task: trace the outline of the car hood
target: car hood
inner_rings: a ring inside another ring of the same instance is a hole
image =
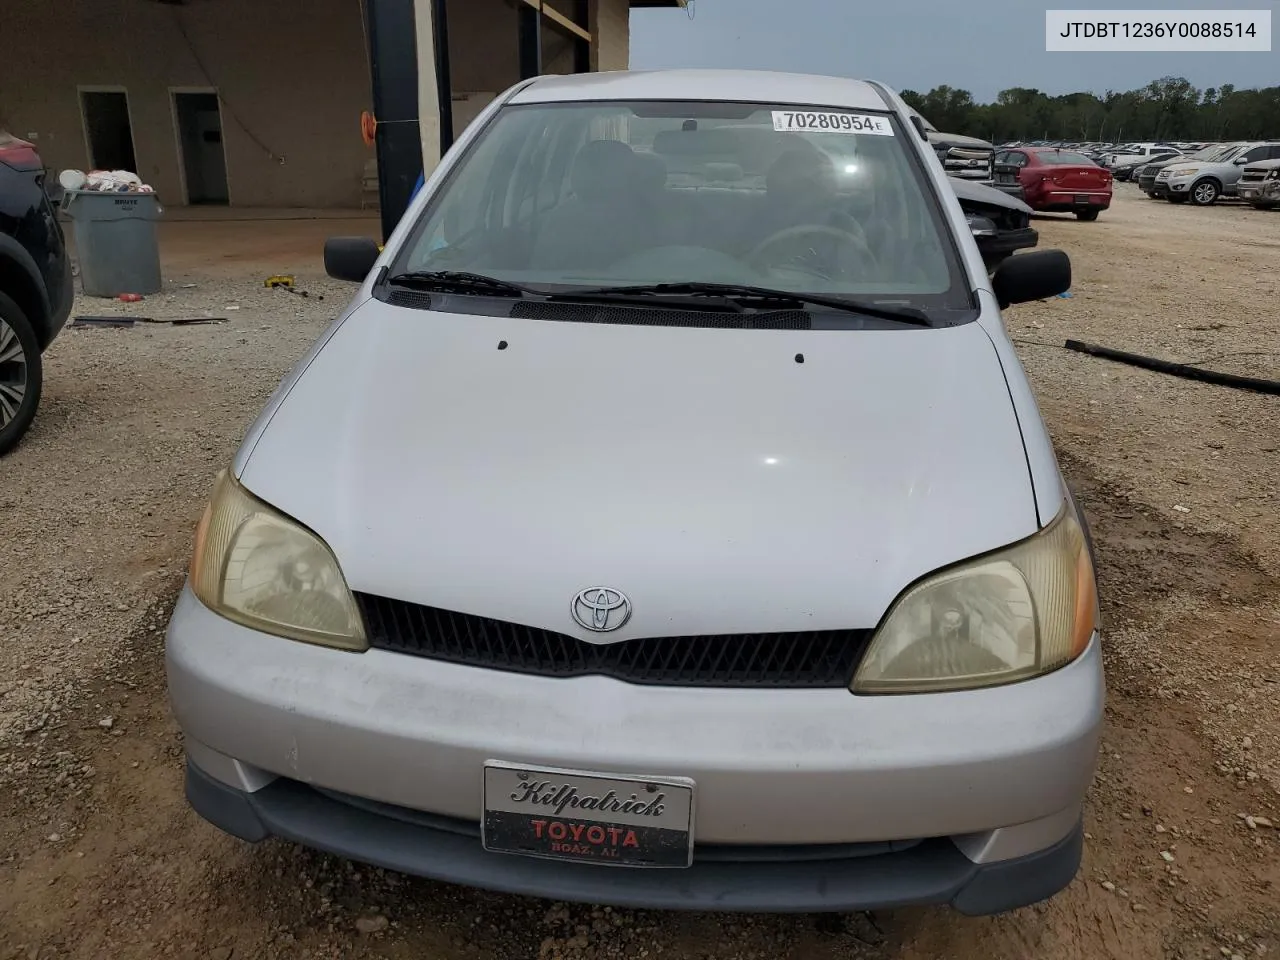
[[[1024,202],[996,188],[949,176],[948,181],[963,207],[976,206],[996,207],[1025,213],[1029,215],[1033,213],[1032,208]]]
[[[936,145],[944,145],[954,147],[978,149],[995,150],[991,142],[968,136],[931,130],[927,130],[929,143]]]
[[[954,328],[865,331],[740,331],[537,321],[405,309],[370,299],[341,325],[280,400],[243,464],[240,479],[249,491],[316,531],[332,547],[353,590],[572,633],[569,604],[578,591],[603,584],[629,594],[634,616],[610,638],[873,626],[902,589],[927,572],[1027,537],[1038,528],[1033,493],[1018,423],[994,346],[977,322]]]
[[[1176,161],[1165,169],[1177,169],[1182,167],[1195,168],[1197,172],[1197,176],[1206,173],[1211,173],[1217,175],[1228,174],[1240,171],[1242,167],[1226,162],[1189,161],[1181,162]]]

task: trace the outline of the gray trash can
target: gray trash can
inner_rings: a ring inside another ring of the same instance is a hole
[[[156,224],[163,211],[155,193],[127,193],[69,190],[64,195],[63,208],[73,223],[82,289],[87,296],[114,297],[124,293],[153,294],[161,291],[162,285]]]

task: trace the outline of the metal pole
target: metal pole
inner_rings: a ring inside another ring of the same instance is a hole
[[[524,79],[539,76],[542,70],[541,10],[523,3],[518,8],[518,49],[520,78]]]
[[[452,114],[452,93],[448,27],[447,0],[433,0],[433,6],[435,65],[437,80],[439,119],[440,123],[440,156],[444,155],[454,143],[454,134]]]
[[[367,0],[366,10],[371,60],[373,112],[378,122],[375,135],[383,241],[390,236],[408,205],[417,177],[424,167],[418,122],[417,57],[415,34],[414,0]]]

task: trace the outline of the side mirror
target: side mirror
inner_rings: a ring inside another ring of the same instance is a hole
[[[1043,250],[1016,255],[1008,258],[997,269],[992,277],[992,286],[1001,309],[1013,304],[1045,299],[1068,291],[1071,287],[1072,275],[1070,259],[1066,253],[1060,250]]]
[[[336,279],[360,283],[366,279],[380,255],[379,246],[375,240],[369,237],[332,237],[325,241],[323,256],[326,273]]]
[[[1231,162],[1235,165],[1243,165],[1249,162],[1245,157],[1237,157]]]
[[[927,131],[922,120],[919,116],[911,115],[911,122],[921,138],[927,142],[928,138]]]

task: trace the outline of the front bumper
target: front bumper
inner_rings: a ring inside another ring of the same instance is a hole
[[[792,912],[844,912],[911,905],[948,904],[969,915],[998,913],[1047,899],[1072,881],[1082,856],[1082,826],[1077,818],[1062,837],[1043,850],[1010,860],[981,864],[972,861],[951,840],[936,838],[910,845],[884,845],[874,848],[774,848],[764,851],[699,849],[690,868],[678,870],[617,868],[588,864],[562,863],[490,853],[482,850],[478,826],[330,793],[281,777],[253,793],[224,784],[188,761],[185,795],[198,814],[226,832],[253,843],[275,836],[375,866],[477,888],[560,900],[649,909]]]
[[[550,679],[478,669],[375,650],[355,655],[263,635],[216,616],[184,589],[169,626],[166,649],[170,696],[193,765],[191,801],[205,817],[246,840],[276,834],[354,858],[456,882],[545,896],[643,905],[767,909],[852,909],[892,903],[966,902],[964,891],[981,876],[1018,875],[1001,896],[973,893],[974,912],[1009,908],[1047,896],[1070,880],[1079,858],[1079,815],[1096,757],[1104,690],[1097,639],[1078,661],[1046,677],[981,692],[860,698],[842,690],[749,690],[640,687],[601,677]],[[689,870],[659,872],[531,861],[483,852],[475,838],[482,807],[481,769],[491,759],[578,770],[688,777],[696,781],[696,847],[768,848],[778,854],[728,868],[697,857]],[[881,856],[815,857],[815,850],[871,843],[897,845]],[[454,825],[406,843],[406,823],[426,817]],[[1053,889],[1036,895],[1038,870],[1053,879]],[[369,816],[354,816],[352,801]]]
[[[1280,180],[1270,180],[1260,182],[1242,183],[1237,186],[1237,194],[1240,199],[1252,202],[1260,202],[1275,203],[1280,202]]]

